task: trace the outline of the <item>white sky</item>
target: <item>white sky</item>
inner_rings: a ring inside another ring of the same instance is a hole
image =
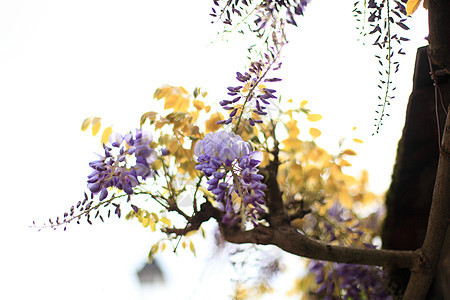
[[[71,226],[67,232],[40,232],[27,228],[33,219],[42,221],[61,214],[83,197],[86,176],[89,172],[88,163],[99,149],[97,140],[80,131],[81,121],[88,116],[95,115],[103,117],[106,124],[113,123],[117,129],[128,130],[137,126],[141,113],[151,109],[151,100],[154,90],[162,84],[184,85],[189,90],[201,85],[218,102],[225,95],[227,86],[235,85],[235,72],[244,70],[245,40],[241,39],[228,44],[218,41],[211,45],[218,28],[210,24],[209,11],[212,1],[160,1],[66,0],[14,1],[0,0],[0,84],[2,145],[2,206],[0,214],[0,230],[3,242],[0,252],[0,298],[5,299],[95,299],[142,299],[135,274],[142,265],[154,238],[149,231],[134,223],[110,221],[107,225],[85,226]],[[325,116],[318,126],[324,134],[317,141],[327,149],[335,147],[340,137],[351,137],[351,127],[358,126],[358,137],[366,142],[355,149],[360,155],[353,160],[357,174],[362,167],[369,170],[372,188],[379,193],[386,190],[390,180],[397,142],[401,134],[407,100],[411,87],[415,48],[425,44],[423,38],[426,34],[425,12],[419,11],[415,17],[413,42],[405,43],[409,55],[404,59],[397,83],[399,92],[380,135],[371,138],[376,97],[377,63],[356,41],[351,16],[352,0],[345,6],[342,1],[318,0],[311,3],[299,29],[290,33],[290,42],[284,52],[283,82],[276,88],[284,97],[309,101],[313,111]],[[216,275],[224,266],[205,260],[210,256],[207,245],[204,250],[198,249],[200,258],[195,261],[190,254],[161,256],[174,290],[170,297],[182,292],[182,298],[207,299],[206,295],[200,295],[203,286],[210,286],[226,299],[229,285],[225,275]]]

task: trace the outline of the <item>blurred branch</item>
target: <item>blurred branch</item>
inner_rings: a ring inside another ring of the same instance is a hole
[[[267,219],[272,226],[277,226],[282,224],[286,224],[290,221],[285,218],[282,195],[277,179],[278,172],[278,168],[280,164],[279,157],[279,143],[276,137],[275,132],[276,125],[272,119],[271,124],[270,133],[274,141],[274,147],[271,152],[274,157],[265,168],[266,177],[267,193],[266,201],[269,212]]]

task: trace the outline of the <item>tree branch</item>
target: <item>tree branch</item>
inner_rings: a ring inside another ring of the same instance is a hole
[[[448,113],[445,127],[444,128],[443,138],[433,194],[432,204],[430,212],[426,236],[422,247],[420,251],[422,263],[420,269],[412,269],[411,277],[404,295],[404,299],[425,299],[427,293],[433,279],[441,251],[445,235],[449,224],[448,219],[450,215],[450,113]]]
[[[424,242],[420,250],[423,262],[422,268],[416,269],[411,269],[412,273],[406,290],[404,295],[404,299],[425,299],[430,286],[435,275],[440,256],[443,255],[449,258],[449,253],[441,253],[443,244],[448,227],[448,219],[450,215],[450,113],[447,109],[447,117],[440,147],[440,153],[430,212],[428,222],[427,230]],[[429,44],[429,55],[433,64],[442,70],[446,70],[450,69],[450,23],[448,17],[450,13],[450,2],[447,0],[428,0]],[[448,79],[440,84],[440,96],[445,100],[450,109],[450,84]],[[435,78],[435,93],[438,93],[437,83]],[[446,273],[448,277],[449,272],[447,269]],[[437,119],[439,122],[439,117],[437,114]]]
[[[307,237],[298,232],[295,228],[287,225],[273,228],[260,225],[252,230],[248,231],[240,231],[239,228],[231,228],[220,224],[221,231],[226,241],[237,244],[250,243],[265,245],[274,245],[292,254],[312,259],[331,261],[341,263],[358,264],[382,266],[386,266],[398,268],[415,268],[420,262],[418,252],[412,251],[383,250],[354,248],[339,246],[328,245],[322,242]]]
[[[275,128],[276,126],[272,119],[270,132],[274,142],[274,149],[270,152],[274,155],[274,159],[270,161],[268,165],[265,167],[267,191],[266,204],[269,210],[268,219],[269,223],[273,226],[275,226],[288,223],[288,220],[285,220],[284,208],[283,206],[282,193],[279,186],[277,179],[278,172],[278,168],[280,164],[279,157],[279,143],[276,137],[275,132]]]
[[[186,234],[191,231],[198,230],[202,224],[212,218],[219,220],[222,218],[223,213],[217,209],[213,207],[209,201],[205,201],[200,207],[200,210],[193,215],[190,219],[185,228],[178,228],[172,227],[163,229],[164,232],[168,234],[174,234],[177,236],[187,235]]]

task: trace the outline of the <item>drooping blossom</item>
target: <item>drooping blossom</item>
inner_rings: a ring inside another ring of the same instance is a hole
[[[242,118],[243,115],[248,120],[249,124],[253,126],[257,123],[262,123],[260,116],[267,115],[267,107],[270,103],[270,99],[278,99],[274,94],[276,90],[267,88],[261,83],[266,82],[271,82],[282,81],[278,78],[264,78],[275,62],[277,58],[272,52],[270,55],[266,55],[266,61],[260,61],[252,62],[248,71],[243,74],[237,71],[236,79],[240,82],[240,86],[230,87],[227,88],[227,94],[234,98],[227,100],[223,100],[219,103],[223,109],[229,111],[229,118],[218,122],[218,124],[228,124],[232,122],[233,118]]]
[[[139,183],[155,173],[150,166],[157,159],[156,152],[149,146],[153,139],[151,133],[140,130],[136,130],[136,134],[129,133],[123,136],[117,133],[112,133],[109,139],[110,146],[103,144],[104,156],[99,155],[99,159],[90,163],[89,166],[94,170],[88,177],[88,189],[94,194],[99,194],[99,200],[102,201],[108,196],[108,189],[114,187],[124,191],[128,194],[133,194],[133,188],[139,185]]]
[[[263,30],[271,27],[274,19],[278,19],[282,8],[285,12],[285,16],[286,22],[295,26],[298,26],[295,20],[295,16],[303,15],[305,9],[310,0],[294,0],[288,1],[268,0],[260,2],[254,14],[256,18],[252,21],[257,27],[251,29],[260,34]],[[219,14],[213,6],[212,11],[210,15],[214,17],[220,17],[223,23],[229,25],[233,24],[232,23],[231,15],[236,15],[240,18],[250,13],[250,9],[253,9],[249,0],[243,0],[227,1],[223,0],[221,9],[219,10],[223,12]],[[214,6],[219,7],[220,5],[219,0],[213,0]]]
[[[362,265],[339,263],[331,263],[320,261],[312,261],[308,267],[309,271],[316,276],[315,281],[319,288],[309,291],[322,299],[368,299],[388,300],[393,298],[388,289],[386,283],[386,277],[384,271],[378,267]]]
[[[258,167],[262,159],[262,153],[258,151],[252,151],[250,144],[242,140],[242,138],[234,133],[229,133],[224,131],[220,131],[216,133],[209,133],[201,140],[196,143],[194,152],[197,157],[198,164],[195,169],[201,170],[208,178],[208,190],[214,194],[219,207],[225,212],[222,222],[233,225],[246,220],[241,220],[240,212],[244,211],[246,216],[256,224],[257,214],[264,212],[264,190],[267,186],[260,181],[265,178],[258,171]]]

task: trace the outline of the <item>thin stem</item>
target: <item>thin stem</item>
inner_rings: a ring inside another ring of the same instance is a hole
[[[389,102],[388,100],[389,96],[389,92],[391,80],[391,56],[393,52],[392,53],[391,39],[390,8],[389,6],[390,0],[388,0],[387,2],[386,0],[387,10],[387,17],[385,20],[386,24],[387,23],[388,49],[388,56],[387,54],[388,64],[387,74],[386,89],[380,117],[377,126],[376,131],[378,134],[381,124],[382,126],[382,121],[385,114],[386,106]]]
[[[241,108],[240,115],[239,113],[238,121],[234,130],[234,134],[238,132],[240,123],[245,109],[245,106],[249,100],[253,97],[253,93],[255,89],[260,83],[262,79],[264,79],[267,74],[270,70],[273,64],[279,59],[281,50],[283,45],[278,49],[277,56],[270,62],[265,71],[257,80],[253,86],[251,86],[250,90],[249,90],[247,95]]]

